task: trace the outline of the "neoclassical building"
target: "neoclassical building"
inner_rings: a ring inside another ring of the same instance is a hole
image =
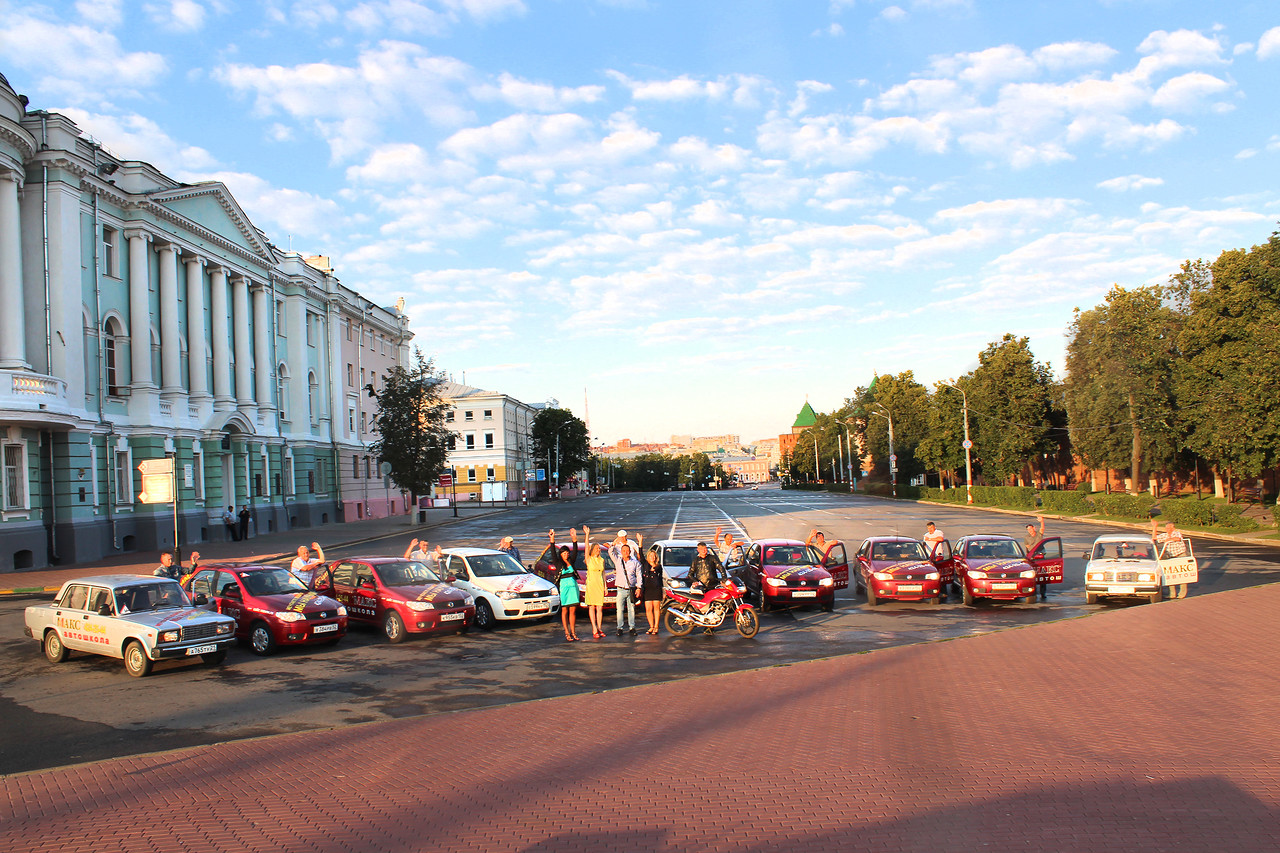
[[[173,547],[174,503],[143,503],[140,463],[172,457],[177,487],[177,537],[184,547],[225,536],[221,517],[227,506],[249,506],[255,531],[281,530],[405,511],[402,495],[388,495],[369,450],[372,399],[364,392],[407,356],[408,320],[398,309],[380,308],[338,282],[326,260],[278,250],[251,221],[222,183],[182,184],[144,162],[116,158],[63,115],[35,110],[0,77],[0,446],[5,471],[0,479],[0,570],[91,560],[117,552]]]
[[[446,424],[451,431],[447,463],[456,473],[456,492],[459,500],[519,500],[522,489],[527,488],[530,500],[536,495],[537,482],[526,480],[527,472],[548,467],[549,461],[532,457],[531,427],[537,412],[548,404],[527,404],[505,394],[447,381],[439,389],[441,397],[449,406],[445,413]]]

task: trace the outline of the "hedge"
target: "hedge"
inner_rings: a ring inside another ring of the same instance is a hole
[[[991,506],[1005,506],[1014,508],[1035,509],[1035,489],[1031,487],[1001,486],[973,486],[972,491],[975,504]]]
[[[1132,518],[1148,518],[1150,508],[1156,501],[1148,494],[1133,495],[1122,493],[1092,494],[1092,500],[1097,514],[1107,517]]]
[[[1051,512],[1072,515],[1090,514],[1094,512],[1094,506],[1089,502],[1087,493],[1083,491],[1063,491],[1047,490],[1039,494],[1043,510]]]

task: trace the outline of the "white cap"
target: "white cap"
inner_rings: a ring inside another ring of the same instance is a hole
[[[621,538],[625,538],[627,535],[627,531],[620,529],[617,535]]]

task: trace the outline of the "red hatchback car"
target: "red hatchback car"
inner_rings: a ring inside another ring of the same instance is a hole
[[[264,655],[272,653],[278,646],[314,643],[336,643],[345,635],[348,625],[347,610],[338,601],[310,590],[288,570],[279,566],[211,564],[202,566],[184,581],[184,586],[193,596],[204,595],[208,600],[206,608],[236,618],[235,637],[247,641],[254,654]]]
[[[823,558],[816,549],[798,540],[782,539],[753,540],[740,561],[730,560],[725,567],[729,574],[743,582],[749,593],[756,596],[763,612],[774,606],[788,606],[816,603],[829,612],[834,609],[835,582],[830,571],[822,566]]]
[[[1035,601],[1038,583],[1061,583],[1063,578],[1063,557],[1061,538],[1049,536],[1038,543],[1031,558],[1027,557],[1021,544],[1011,536],[994,534],[980,534],[963,537],[954,546],[955,582],[959,586],[965,604],[972,605],[977,599],[1012,600],[1019,599],[1026,604]]]
[[[906,537],[894,536],[874,536],[864,540],[856,555],[856,592],[866,592],[869,607],[883,600],[929,600],[939,604],[947,599],[947,587],[952,581],[952,561],[949,548],[937,548],[932,557],[920,541]]]
[[[379,626],[390,643],[400,643],[411,633],[465,632],[475,620],[475,601],[469,594],[446,583],[424,563],[396,557],[362,557],[335,561],[329,568],[317,572],[315,587],[324,590],[346,606],[352,620]]]

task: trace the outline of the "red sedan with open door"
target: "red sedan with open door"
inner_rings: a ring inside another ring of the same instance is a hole
[[[834,609],[835,583],[831,573],[822,564],[822,557],[815,548],[797,540],[781,539],[764,539],[751,542],[745,553],[736,559],[732,557],[725,567],[726,571],[744,583],[749,594],[757,596],[762,612],[774,607],[816,603],[829,612]]]
[[[856,592],[866,592],[868,604],[873,607],[883,600],[929,601],[939,604],[947,599],[947,586],[952,580],[952,562],[949,548],[935,548],[932,557],[920,541],[902,536],[873,536],[863,541],[856,555]]]
[[[979,534],[962,537],[954,546],[955,580],[960,589],[965,604],[971,605],[979,599],[1004,600],[1019,600],[1025,603],[1034,603],[1037,591],[1037,582],[1061,583],[1063,574],[1062,546],[1060,537],[1049,537],[1042,540],[1033,548],[1033,556],[1028,558],[1021,544],[1011,536],[995,534]]]

